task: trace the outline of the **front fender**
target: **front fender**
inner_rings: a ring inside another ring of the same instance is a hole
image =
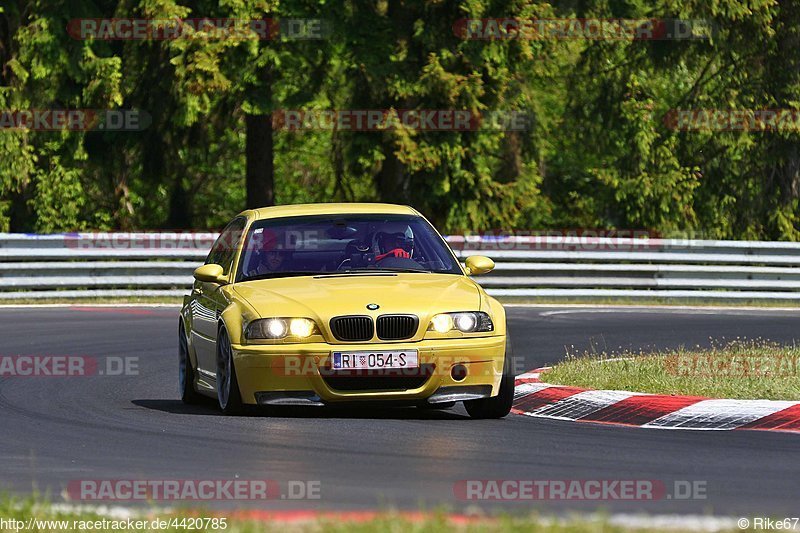
[[[228,305],[220,315],[220,324],[226,327],[231,344],[244,344],[244,327],[253,320],[259,318],[258,314],[252,306],[245,300],[236,296],[235,291],[231,291],[226,294],[228,301]]]
[[[493,320],[495,327],[495,334],[500,335],[506,335],[507,331],[506,324],[506,316],[505,309],[499,301],[489,295],[480,287],[481,299],[481,311],[489,313]]]

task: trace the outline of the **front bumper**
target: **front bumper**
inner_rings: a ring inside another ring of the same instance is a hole
[[[433,340],[403,343],[337,344],[319,343],[272,345],[232,345],[234,362],[242,400],[247,404],[294,403],[304,405],[356,401],[414,401],[431,399],[432,403],[446,397],[466,399],[473,397],[494,396],[498,394],[504,366],[505,336]],[[330,360],[332,351],[395,351],[404,349],[418,350],[420,366],[429,370],[429,374],[417,380],[399,377],[395,385],[390,376],[382,378],[380,389],[371,386],[375,383],[368,378],[354,377],[348,381],[347,391],[340,387],[335,379],[331,379]],[[451,368],[462,364],[467,370],[465,378],[459,381],[451,377]],[[364,388],[352,385],[364,378]],[[281,398],[297,399],[295,403]]]

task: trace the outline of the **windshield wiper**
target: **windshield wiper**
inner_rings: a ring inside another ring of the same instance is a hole
[[[333,277],[359,276],[374,275],[381,275],[386,276],[395,275],[396,272],[386,270],[374,269],[347,269],[343,270],[326,272],[321,272],[315,275],[314,278]]]
[[[379,273],[383,272],[400,273],[430,273],[434,272],[430,270],[417,269],[389,268],[375,267],[377,268],[365,268],[347,269],[338,272],[350,273],[375,272]]]
[[[433,271],[427,270],[392,268],[357,268],[355,269],[346,269],[335,271],[295,271],[273,272],[249,276],[242,279],[238,282],[254,281],[258,280],[305,276],[323,277],[349,275],[389,274],[404,273],[433,273]]]
[[[252,281],[256,280],[269,279],[290,277],[309,276],[315,276],[320,274],[324,274],[324,272],[305,271],[284,271],[280,272],[273,272],[244,277],[240,282]]]

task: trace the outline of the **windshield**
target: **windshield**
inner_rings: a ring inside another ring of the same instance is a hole
[[[422,217],[407,215],[356,215],[338,216],[325,215],[269,219],[256,221],[250,227],[239,264],[237,281],[294,276],[336,274],[360,274],[366,272],[431,272],[457,274],[462,273],[452,253],[443,240]]]

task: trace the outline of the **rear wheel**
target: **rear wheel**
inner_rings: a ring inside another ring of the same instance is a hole
[[[216,383],[219,405],[223,413],[227,415],[237,415],[243,413],[243,405],[236,375],[230,342],[226,329],[223,325],[219,331],[217,342],[217,362]]]
[[[188,404],[196,404],[201,401],[201,397],[194,387],[194,371],[189,354],[188,341],[182,321],[179,324],[179,389],[183,403]]]
[[[477,419],[489,419],[505,417],[510,411],[512,407],[514,396],[515,378],[513,370],[511,344],[508,335],[506,338],[506,344],[503,375],[501,380],[499,394],[494,397],[465,401],[464,404],[466,410],[471,417]]]

